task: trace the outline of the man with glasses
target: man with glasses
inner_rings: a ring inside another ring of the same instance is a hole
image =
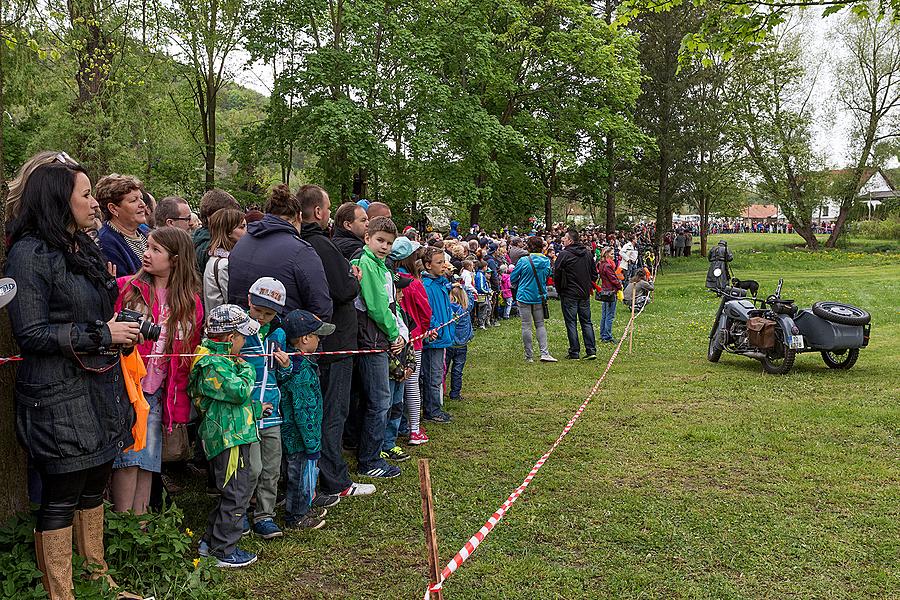
[[[159,201],[154,216],[154,223],[157,228],[165,226],[172,226],[190,232],[191,214],[191,210],[189,205],[183,198],[174,196],[168,196]]]

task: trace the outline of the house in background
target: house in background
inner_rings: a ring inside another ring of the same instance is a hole
[[[740,218],[744,221],[744,225],[749,227],[752,224],[756,224],[761,222],[765,224],[774,224],[782,222],[786,219],[780,209],[775,204],[751,204],[745,208],[741,212]]]
[[[900,191],[893,179],[884,169],[869,168],[865,169],[861,177],[856,200],[857,203],[865,203],[870,214],[887,198],[900,198]],[[826,198],[822,204],[813,210],[812,218],[814,223],[820,223],[833,221],[837,218],[840,208],[840,200],[833,198]],[[835,178],[851,174],[851,169],[832,170],[827,174]]]

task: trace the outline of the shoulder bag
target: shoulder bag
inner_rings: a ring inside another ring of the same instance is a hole
[[[534,277],[539,289],[544,319],[549,319],[550,315],[546,292],[545,291],[544,286],[537,274],[536,268],[530,255],[529,254],[528,260],[532,269]]]

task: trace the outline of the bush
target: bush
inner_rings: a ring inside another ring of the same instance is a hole
[[[116,513],[108,508],[106,512],[106,557],[112,576],[122,589],[147,596],[155,596],[157,600],[175,599],[212,600],[225,597],[213,585],[220,575],[211,559],[193,559],[192,532],[182,527],[184,513],[173,504],[159,513],[137,516],[130,513]],[[41,583],[41,574],[36,565],[33,540],[34,518],[30,515],[20,515],[8,522],[0,531],[0,599],[39,599],[48,597]],[[73,576],[77,599],[106,600],[116,598],[115,590],[110,590],[104,579],[89,580],[81,558],[73,551]]]
[[[858,237],[872,239],[900,240],[900,216],[895,215],[883,220],[860,221],[856,224],[855,233]]]

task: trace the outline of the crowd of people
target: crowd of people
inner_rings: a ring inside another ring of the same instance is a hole
[[[329,508],[343,500],[375,493],[375,482],[396,478],[411,449],[430,440],[423,424],[451,424],[450,402],[463,400],[467,348],[474,336],[517,316],[520,320],[525,361],[534,362],[533,335],[537,334],[538,361],[552,364],[546,325],[551,299],[559,298],[568,338],[568,359],[581,359],[579,324],[586,360],[597,356],[590,297],[602,302],[601,342],[616,342],[611,332],[618,302],[644,307],[652,290],[650,256],[643,253],[653,235],[652,223],[627,232],[554,228],[521,236],[512,228],[489,236],[475,226],[464,236],[454,226],[447,235],[398,227],[384,202],[347,202],[333,209],[328,192],[316,185],[274,187],[263,211],[245,211],[227,191],[213,188],[200,198],[198,225],[186,200],[168,196],[157,203],[135,176],[105,175],[93,186],[84,167],[63,153],[44,152],[27,161],[10,187],[7,272],[19,286],[8,312],[22,358],[16,377],[16,431],[30,461],[32,498],[38,505],[34,544],[45,587],[52,599],[72,599],[72,540],[97,577],[108,577],[103,548],[104,499],[109,497],[115,510],[146,514],[164,483],[163,463],[206,475],[209,493],[218,499],[197,550],[223,567],[242,567],[258,559],[238,546],[242,535],[253,533],[268,541],[283,536],[283,529],[321,529]],[[284,490],[283,520],[275,520],[280,490]]]

